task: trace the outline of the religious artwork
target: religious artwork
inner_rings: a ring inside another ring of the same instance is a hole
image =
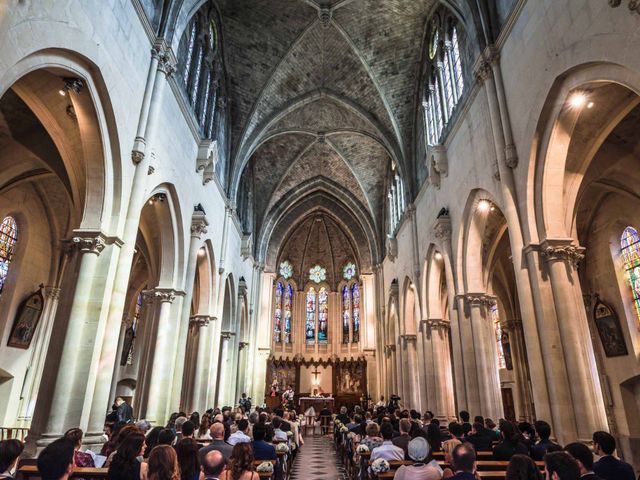
[[[352,294],[352,343],[356,343],[359,342],[360,320],[360,287],[358,283],[354,283],[351,288]]]
[[[293,288],[291,284],[287,284],[285,289],[284,310],[284,343],[288,344],[292,342],[292,312],[293,292]]]
[[[350,289],[348,285],[344,285],[342,289],[342,344],[349,344],[350,322],[350,310],[351,306],[350,297],[351,293]]]
[[[336,381],[338,394],[363,394],[365,387],[365,367],[363,363],[357,362],[359,363],[342,363],[338,364]]]
[[[290,262],[288,260],[284,261],[280,264],[280,274],[285,280],[291,278],[293,274],[293,267]]]
[[[44,300],[40,291],[38,290],[27,298],[20,306],[14,322],[8,342],[7,346],[24,349],[28,349],[35,333],[43,308]]]
[[[305,335],[307,344],[315,344],[315,334],[316,312],[316,292],[314,287],[310,287],[307,293],[306,302],[306,314]]]
[[[628,226],[623,232],[621,239],[621,254],[631,289],[637,321],[640,322],[640,236],[635,228]]]
[[[356,267],[354,263],[350,262],[344,266],[343,271],[343,278],[348,281],[352,279],[356,274]]]
[[[328,292],[325,287],[321,287],[319,291],[318,300],[318,343],[324,344],[328,343],[328,321],[329,323],[328,315]]]
[[[269,396],[278,396],[284,393],[291,386],[296,386],[296,366],[288,362],[280,362],[271,360],[267,373],[268,375],[268,384],[271,385]]]
[[[125,335],[120,364],[121,366],[130,365],[133,363],[133,353],[136,334],[141,315],[143,302],[142,301],[142,294],[140,293],[137,297],[133,319],[130,326],[125,331]]]
[[[494,335],[495,341],[498,360],[498,368],[502,369],[506,368],[506,364],[505,357],[502,340],[502,331],[498,309],[497,303],[493,303],[489,308],[490,315],[494,328]]]
[[[320,266],[320,265],[316,265],[310,269],[309,272],[309,280],[315,282],[315,283],[319,283],[326,280],[326,269]]]
[[[598,299],[594,307],[594,319],[606,356],[611,357],[624,356],[628,354],[627,348],[619,320],[613,309],[608,305]]]
[[[17,240],[17,226],[13,217],[9,216],[5,217],[0,225],[0,293],[1,295],[8,273],[8,269],[15,251]]]
[[[501,339],[501,343],[503,351],[505,364],[505,368],[508,370],[513,370],[513,364],[510,345],[510,339],[508,333],[502,330]]]
[[[282,282],[277,281],[275,289],[275,296],[274,303],[275,307],[274,318],[274,343],[281,343],[282,321],[282,302],[284,287]]]

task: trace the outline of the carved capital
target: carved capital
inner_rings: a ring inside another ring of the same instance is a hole
[[[389,344],[384,346],[385,353],[389,354],[396,351],[396,345],[394,344]]]
[[[539,248],[541,255],[547,262],[556,261],[563,261],[568,263],[575,267],[584,257],[585,248],[578,245],[575,245],[571,239],[548,239],[540,244]]]
[[[451,221],[448,215],[437,218],[434,224],[433,229],[435,237],[442,242],[450,242],[451,240],[452,230]]]
[[[190,323],[196,324],[199,328],[208,326],[212,318],[212,317],[205,315],[194,315],[189,318]]]
[[[465,300],[469,306],[479,306],[486,307],[495,304],[496,300],[495,298],[491,296],[484,293],[466,293],[465,296]]]
[[[405,335],[400,335],[400,338],[404,341],[405,345],[405,346],[410,343],[414,343],[414,345],[417,341],[417,335],[415,334],[403,334]]]
[[[492,72],[491,64],[484,58],[480,58],[474,69],[474,75],[476,79],[479,83],[482,83],[488,79],[491,78]]]
[[[105,239],[102,234],[84,234],[80,233],[72,238],[72,245],[79,249],[81,253],[90,253],[98,255],[103,251],[106,245]]]
[[[517,330],[522,330],[522,321],[518,319],[512,319],[514,320],[509,320],[501,323],[501,327],[503,331],[510,332],[519,331]]]
[[[191,233],[192,238],[201,238],[202,235],[207,233],[207,226],[209,225],[204,212],[197,211],[192,214]]]
[[[249,346],[249,342],[240,341],[239,344],[239,351],[241,351],[248,346]]]
[[[178,292],[172,289],[157,288],[152,291],[154,299],[155,299],[163,303],[173,303]]]
[[[235,334],[234,332],[226,331],[222,331],[220,335],[222,336],[220,337],[226,341],[230,340]]]
[[[442,319],[427,319],[426,323],[430,331],[447,331],[450,327],[450,322],[446,321]]]

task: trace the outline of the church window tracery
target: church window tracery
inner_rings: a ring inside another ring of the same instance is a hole
[[[306,344],[315,344],[315,335],[316,313],[316,291],[314,287],[310,287],[307,292],[306,299],[306,323],[305,328]]]
[[[281,276],[285,279],[290,279],[293,274],[293,267],[289,261],[285,259],[280,265],[280,269],[279,271]]]
[[[348,285],[344,284],[342,291],[342,344],[349,344],[350,323],[351,315],[351,291]]]
[[[292,342],[292,306],[293,298],[294,294],[292,285],[288,283],[285,290],[284,313],[284,343],[288,344]]]
[[[290,344],[293,340],[292,334],[293,324],[293,317],[294,287],[292,283],[284,275],[276,282],[274,296],[274,335],[273,337],[274,343],[279,343]]]
[[[341,313],[342,335],[342,343],[346,344],[359,342],[360,325],[360,285],[356,276],[356,266],[351,262],[344,266],[343,273],[350,269],[352,274],[348,275],[345,273],[343,276],[346,281],[340,289],[342,306]]]
[[[0,295],[4,287],[11,261],[15,252],[17,241],[17,224],[12,216],[5,217],[0,225]]]
[[[405,190],[403,179],[394,171],[388,189],[387,195],[389,202],[388,210],[389,226],[389,235],[394,235],[406,208],[406,202],[404,188]]]
[[[320,265],[316,265],[310,269],[309,274],[309,280],[315,282],[315,283],[319,283],[326,280],[326,269],[320,266]]]
[[[630,286],[632,293],[635,310],[638,322],[640,322],[640,236],[635,228],[629,226],[625,228],[621,237],[621,255],[624,263],[624,267]]]
[[[452,117],[455,109],[464,91],[464,81],[460,51],[458,30],[454,20],[450,17],[443,23],[437,15],[432,22],[429,47],[428,81],[425,90],[425,98],[423,103],[427,142],[429,146],[439,144],[442,132]]]
[[[274,306],[275,304],[274,317],[274,343],[281,343],[282,323],[282,303],[284,287],[282,282],[278,281],[276,284],[275,293]]]

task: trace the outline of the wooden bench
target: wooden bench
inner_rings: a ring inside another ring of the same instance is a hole
[[[108,468],[97,468],[75,467],[71,475],[71,478],[98,479],[106,479],[108,475]],[[26,465],[18,468],[18,478],[28,479],[33,478],[39,478],[40,476],[36,465]]]
[[[504,480],[506,476],[506,471],[491,471],[487,472],[478,472],[479,477],[483,479],[492,480]],[[377,479],[393,479],[395,475],[395,471],[391,471],[387,472],[378,474]]]
[[[15,439],[19,440],[24,443],[26,437],[28,433],[29,428],[17,427],[0,427],[0,440],[4,440]]]

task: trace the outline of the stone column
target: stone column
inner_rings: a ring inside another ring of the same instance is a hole
[[[427,321],[427,326],[431,340],[433,364],[434,388],[436,402],[433,408],[437,417],[443,422],[448,422],[456,417],[455,405],[453,393],[453,380],[451,366],[449,346],[449,322],[439,319],[431,319]]]
[[[475,342],[480,341],[480,339],[475,339],[472,324],[470,307],[466,302],[465,295],[456,295],[456,301],[459,323],[461,360],[463,373],[463,387],[466,402],[461,400],[457,408],[463,408],[471,412],[479,412],[482,408],[476,356]]]
[[[189,379],[186,374],[185,367],[185,359],[190,316],[197,265],[198,253],[201,247],[201,239],[202,235],[207,233],[208,222],[203,211],[197,210],[192,214],[191,229],[191,238],[189,247],[185,281],[183,290],[185,293],[183,300],[178,326],[178,346],[175,359],[174,375],[172,384],[170,405],[174,408],[179,406],[182,411],[186,408],[187,399],[185,396]]]
[[[217,406],[222,406],[228,401],[231,396],[231,392],[229,392],[230,382],[230,376],[231,362],[230,347],[231,339],[235,335],[231,332],[226,331],[221,333],[220,338],[221,342],[220,351],[220,363],[218,366],[218,389],[216,401]]]
[[[421,395],[423,388],[419,379],[418,371],[417,350],[417,334],[406,334],[401,336],[406,354],[407,360],[407,367],[404,371],[406,375],[404,384],[405,388],[403,394],[407,398],[403,397],[404,405],[419,411],[422,410]]]
[[[50,440],[61,436],[69,427],[81,425],[90,366],[94,351],[94,341],[98,325],[98,318],[91,313],[89,306],[97,271],[98,257],[105,247],[105,237],[100,233],[91,235],[87,233],[72,238],[72,244],[78,249],[81,256],[77,281],[55,384],[50,410],[42,440],[38,444],[42,446],[47,444]]]
[[[30,421],[33,415],[43,371],[46,354],[48,350],[61,290],[57,287],[48,286],[43,288],[44,292],[44,303],[39,326],[34,336],[33,343],[32,352],[24,384],[25,385],[23,398],[21,402],[18,420],[20,424],[26,426]]]
[[[564,367],[570,374],[570,381],[569,385],[579,441],[589,441],[593,432],[607,428],[603,397],[592,344],[588,335],[589,329],[576,269],[577,263],[582,260],[584,249],[574,245],[570,239],[546,239],[540,246],[542,256],[545,261],[550,280],[560,336],[564,353]]]
[[[198,347],[194,371],[194,379],[191,397],[187,403],[187,409],[191,411],[202,411],[207,408],[206,401],[206,390],[208,387],[209,370],[211,347],[210,349],[211,337],[210,333],[213,327],[209,327],[210,322],[216,318],[205,315],[196,315],[189,320],[199,328]]]
[[[498,375],[497,355],[492,326],[487,314],[487,306],[495,300],[484,294],[470,293],[466,297],[470,310],[471,324],[479,389],[480,408],[479,414],[492,418],[499,418],[503,416],[502,400]]]
[[[160,302],[157,323],[157,332],[154,351],[152,355],[152,367],[149,385],[149,389],[146,413],[146,418],[155,425],[164,425],[167,419],[167,411],[169,407],[170,391],[172,380],[172,364],[175,352],[173,351],[174,337],[177,331],[175,323],[171,318],[171,306],[175,298],[176,291],[169,289],[156,288],[153,292],[155,299]]]
[[[502,323],[502,331],[508,335],[513,367],[517,389],[519,409],[519,421],[533,422],[535,418],[535,413],[532,398],[529,379],[528,368],[526,361],[526,353],[521,320],[510,320]]]

